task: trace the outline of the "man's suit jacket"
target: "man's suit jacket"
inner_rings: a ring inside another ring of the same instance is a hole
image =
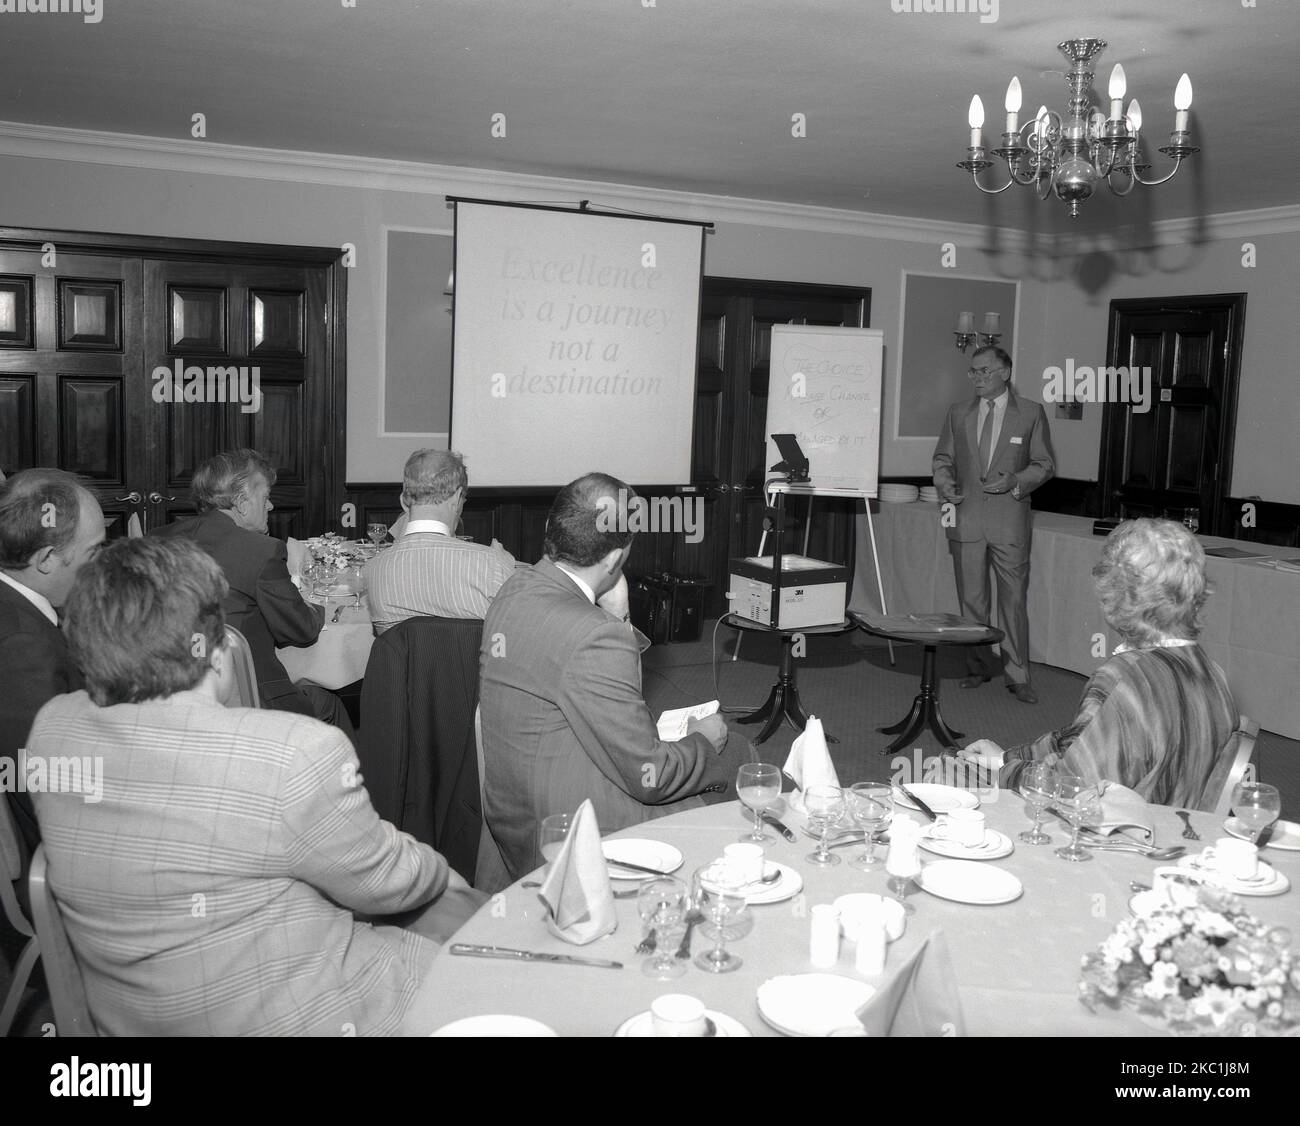
[[[385,917],[418,908],[444,892],[449,870],[439,854],[380,819],[370,802],[351,743],[340,731],[317,720],[288,712],[223,707],[193,691],[133,704],[98,707],[82,691],[50,701],[31,729],[30,753],[99,763],[100,801],[83,792],[35,793],[50,877],[83,976],[93,1021],[105,1035],[364,1035],[396,1032],[438,950],[414,932],[357,921],[353,913]]]
[[[71,663],[63,634],[29,601],[7,584],[0,582],[0,756],[16,763],[18,749],[25,747],[33,720],[43,705],[54,696],[80,689],[83,683],[79,672]],[[28,850],[23,869],[41,839],[30,797],[26,792],[12,792],[6,795],[21,837]]]
[[[274,537],[242,528],[220,512],[211,510],[189,519],[157,529],[151,535],[188,537],[221,565],[230,590],[223,604],[228,624],[241,632],[249,644],[259,683],[259,693],[265,707],[276,707],[275,699],[296,694],[291,679],[276,655],[276,646],[307,646],[315,643],[324,620],[320,609],[306,603],[288,575],[286,544]]]
[[[999,470],[1014,474],[1021,495],[983,493],[984,474],[979,464],[977,433],[980,399],[976,397],[953,405],[946,416],[933,457],[932,465],[934,484],[939,490],[956,485],[966,498],[955,506],[956,522],[945,531],[949,539],[966,542],[983,540],[992,544],[1028,545],[1031,528],[1029,494],[1054,475],[1055,463],[1047,420],[1041,404],[1019,398],[1008,384],[1008,398],[998,439],[986,476],[995,476]]]
[[[662,741],[642,695],[639,647],[630,627],[591,603],[573,580],[546,558],[534,566],[519,569],[503,586],[486,614],[480,658],[480,701],[485,771],[484,814],[513,879],[541,864],[536,837],[541,820],[549,814],[574,811],[584,799],[591,798],[602,834],[702,804],[701,794],[725,794],[733,785],[739,761],[727,746],[719,754],[704,735],[696,732],[677,742]]]

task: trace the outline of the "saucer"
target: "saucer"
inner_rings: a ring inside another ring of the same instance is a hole
[[[920,847],[937,855],[960,860],[990,860],[1006,857],[1014,851],[1014,845],[1010,837],[995,829],[986,829],[984,840],[979,846],[969,846],[950,839],[928,836],[923,837],[920,842]]]
[[[656,840],[629,838],[602,841],[604,856],[610,861],[625,860],[646,868],[655,868],[663,875],[667,875],[679,869],[684,862],[683,854],[673,846]],[[614,862],[609,869],[610,880],[644,881],[658,877],[652,874],[619,867]]]
[[[1018,878],[1004,869],[963,860],[943,860],[926,864],[916,878],[917,884],[929,894],[956,902],[980,905],[994,905],[1012,902],[1023,894],[1023,886]]]
[[[1243,896],[1272,896],[1282,894],[1291,888],[1289,879],[1264,861],[1259,861],[1257,876],[1250,880],[1239,880],[1202,863],[1201,855],[1197,854],[1180,858],[1177,866],[1204,874],[1208,880],[1233,894]]]
[[[613,1034],[614,1037],[655,1037],[651,1010],[646,1010],[624,1021]],[[714,1022],[717,1037],[727,1037],[736,1038],[751,1037],[751,1033],[735,1018],[713,1010],[706,1010],[705,1015]]]
[[[958,809],[973,809],[978,807],[980,803],[979,798],[972,792],[956,787],[941,784],[920,782],[907,784],[908,791],[927,804],[935,814],[940,815]],[[896,786],[894,792],[895,805],[919,811],[920,807]]]
[[[541,1022],[521,1016],[506,1014],[490,1014],[460,1019],[443,1026],[431,1033],[430,1037],[505,1037],[509,1038],[528,1037],[556,1037],[557,1033]]]
[[[856,979],[829,973],[807,973],[774,977],[759,986],[757,992],[757,1007],[764,1021],[777,1030],[791,1036],[825,1037],[838,1029],[861,1027],[856,1013],[877,991],[874,987]]]
[[[745,885],[742,889],[748,906],[776,903],[792,898],[803,889],[803,878],[797,870],[786,865],[768,860],[765,864],[765,873],[770,872],[773,867],[780,871],[780,877],[772,884],[753,883]]]
[[[1290,821],[1280,820],[1274,823],[1272,835],[1262,847],[1290,851],[1300,851],[1300,824]],[[1235,816],[1225,819],[1224,828],[1231,836],[1254,842],[1256,835],[1243,828]]]

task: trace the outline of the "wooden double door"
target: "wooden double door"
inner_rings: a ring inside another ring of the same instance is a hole
[[[96,494],[115,536],[124,533],[133,514],[146,531],[193,511],[188,487],[195,466],[222,449],[252,446],[278,468],[270,525],[271,534],[304,536],[337,524],[342,493],[344,429],[343,272],[335,250],[0,229],[0,467],[8,474],[32,466],[53,466],[79,474]]]

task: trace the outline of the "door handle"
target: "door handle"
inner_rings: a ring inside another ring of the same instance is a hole
[[[157,504],[165,502],[176,501],[176,496],[163,496],[156,489],[148,495],[148,500],[150,504]]]
[[[125,496],[113,498],[116,502],[126,502],[132,504],[139,504],[142,500],[141,494],[137,491],[133,491]]]

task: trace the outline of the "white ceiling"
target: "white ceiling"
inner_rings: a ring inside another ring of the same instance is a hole
[[[659,0],[649,9],[639,0],[358,0],[354,9],[330,0],[102,0],[102,22],[88,25],[76,14],[0,13],[0,119],[187,140],[191,113],[206,113],[208,141],[522,172],[998,226],[1086,230],[1133,218],[1151,221],[1300,203],[1300,148],[1295,139],[1300,2],[1266,0],[1246,9],[1236,0],[1000,0],[996,23],[965,13],[894,13],[890,0]],[[1095,80],[1103,93],[1112,63],[1120,60],[1145,113],[1145,145],[1158,173],[1168,164],[1156,151],[1172,126],[1174,84],[1185,69],[1194,80],[1193,141],[1204,150],[1169,184],[1123,201],[1095,197],[1072,225],[1059,201],[1039,205],[1024,188],[985,198],[954,165],[967,145],[966,108],[973,92],[982,95],[991,129],[1000,130],[1005,83],[1018,73],[1028,115],[1041,103],[1063,111],[1067,100],[1058,41],[1077,35],[1107,39]],[[794,113],[807,116],[807,138],[790,136]],[[492,114],[505,113],[507,137],[491,137]]]

